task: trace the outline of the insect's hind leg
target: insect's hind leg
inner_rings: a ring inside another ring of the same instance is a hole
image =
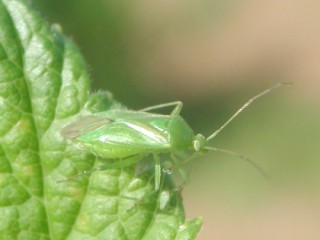
[[[183,105],[184,104],[180,101],[173,101],[175,102],[171,102],[157,105],[148,107],[146,108],[141,109],[138,111],[142,111],[145,112],[157,109],[165,108],[166,107],[175,106],[173,110],[170,115],[172,116],[175,115],[179,115],[182,109]]]
[[[145,155],[134,155],[121,159],[120,160],[113,163],[107,164],[102,165],[86,171],[84,171],[76,175],[62,180],[58,180],[58,182],[68,182],[68,181],[76,179],[83,176],[87,176],[95,172],[100,171],[111,169],[117,169],[127,167],[132,165],[140,161],[144,156]]]

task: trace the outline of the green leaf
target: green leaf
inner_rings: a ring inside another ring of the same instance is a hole
[[[112,99],[111,94],[103,91],[89,94],[89,78],[85,63],[74,44],[60,32],[60,27],[50,26],[23,0],[0,0],[0,180],[0,239],[19,239],[23,240],[48,239],[56,240],[69,239],[171,239],[195,239],[203,221],[199,218],[185,223],[183,207],[179,193],[172,191],[172,181],[168,175],[162,189],[169,192],[169,199],[165,201],[161,198],[162,192],[153,193],[154,182],[149,171],[136,172],[136,166],[120,169],[111,169],[94,173],[68,181],[59,181],[105,163],[88,153],[80,151],[66,141],[60,134],[62,128],[76,119],[91,112],[98,112],[122,106]]]

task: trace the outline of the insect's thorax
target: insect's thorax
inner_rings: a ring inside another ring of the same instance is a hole
[[[185,121],[184,119],[179,116],[173,116],[175,117],[171,117],[170,122],[168,126],[168,130],[170,134],[170,144],[173,151],[183,151],[192,149],[193,147],[194,134],[192,130],[189,126]]]

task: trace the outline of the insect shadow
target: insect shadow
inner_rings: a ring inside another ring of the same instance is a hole
[[[257,164],[247,157],[229,150],[212,147],[207,144],[218,135],[224,128],[246,108],[252,103],[263,96],[284,85],[291,84],[280,82],[261,92],[250,99],[227,120],[222,126],[207,137],[200,134],[195,134],[191,128],[187,123],[180,115],[183,105],[180,101],[161,104],[145,108],[137,111],[124,109],[118,109],[101,112],[87,116],[64,127],[61,132],[62,136],[70,140],[77,147],[85,151],[90,152],[99,157],[106,159],[116,159],[109,164],[103,165],[97,168],[79,174],[74,177],[77,177],[89,174],[95,171],[110,169],[127,167],[137,163],[147,156],[152,156],[154,163],[154,190],[158,191],[160,188],[162,174],[169,173],[173,168],[177,170],[184,182],[188,182],[188,176],[182,164],[198,155],[194,154],[187,158],[185,153],[204,153],[208,151],[218,151],[236,156],[246,161],[259,171],[263,176],[268,177],[264,170],[260,168]],[[171,113],[167,115],[152,113],[150,111],[167,107],[174,107]],[[170,154],[170,160],[163,162],[160,159],[160,154]]]

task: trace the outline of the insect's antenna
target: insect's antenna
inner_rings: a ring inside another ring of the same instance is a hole
[[[229,150],[212,147],[205,147],[206,150],[210,150],[220,152],[231,155],[235,156],[247,162],[259,172],[264,178],[269,179],[270,179],[270,177],[267,172],[263,169],[254,161],[248,157],[244,155]]]
[[[267,89],[255,96],[250,99],[237,111],[218,129],[212,134],[208,137],[207,136],[207,141],[209,141],[218,135],[232,120],[236,117],[253,102],[259,98],[265,95],[282,86],[285,85],[291,84],[290,82],[286,83],[280,82]]]

